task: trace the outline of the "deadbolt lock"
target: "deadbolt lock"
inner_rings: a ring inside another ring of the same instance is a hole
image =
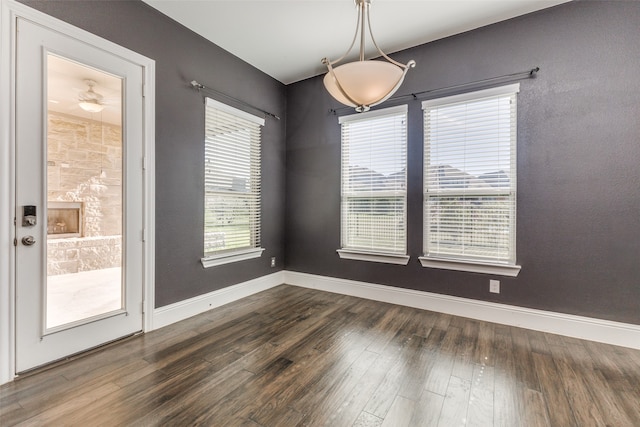
[[[22,225],[25,226],[34,226],[37,224],[36,207],[37,206],[31,205],[27,205],[23,206],[23,216]]]
[[[35,242],[36,242],[34,237],[29,235],[30,236],[24,236],[21,241],[22,241],[23,245],[27,246],[31,246],[35,244]]]

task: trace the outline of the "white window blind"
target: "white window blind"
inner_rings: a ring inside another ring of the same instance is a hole
[[[207,97],[205,117],[205,197],[204,252],[205,256],[246,250],[260,247],[261,223],[261,161],[260,157],[261,143],[261,128],[265,120],[208,98]]]
[[[423,102],[424,116],[424,255],[429,258],[458,259],[471,262],[515,265],[516,188],[516,94],[519,90],[519,84],[518,84]]]
[[[341,211],[341,236],[343,249],[386,254],[406,255],[406,175],[407,153],[407,106],[399,106],[371,112],[340,117],[342,150],[341,157],[342,192]]]

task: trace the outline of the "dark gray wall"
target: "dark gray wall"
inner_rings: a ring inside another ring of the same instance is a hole
[[[398,95],[451,86],[512,73],[538,66],[542,69],[536,79],[522,81],[518,102],[518,180],[517,261],[523,267],[518,278],[502,278],[502,294],[489,294],[489,275],[421,268],[417,260],[422,248],[422,118],[420,101],[409,101],[408,230],[409,266],[399,266],[339,259],[335,251],[340,246],[340,133],[337,117],[328,113],[328,109],[339,107],[324,90],[320,77],[287,86],[286,270],[337,277],[566,313],[640,324],[640,31],[640,2],[573,2],[407,50],[393,56],[402,63],[414,58],[418,66],[410,72]]]
[[[21,1],[27,5],[156,60],[156,307],[162,306],[281,270],[284,264],[285,120],[277,121],[268,118],[263,129],[263,172],[262,246],[266,249],[261,258],[207,269],[200,264],[203,248],[203,171],[204,109],[201,95],[189,89],[188,82],[194,79],[207,86],[283,117],[285,113],[285,86],[139,1]],[[277,256],[277,268],[269,268],[270,256]]]
[[[640,100],[640,46],[637,28],[640,21],[640,2],[574,2],[401,52],[394,56],[403,61],[415,59],[419,66],[410,72],[399,95],[444,87],[511,73],[538,65],[542,68],[537,79],[522,81],[519,98],[518,193],[518,261],[523,267],[518,279],[502,278],[502,294],[488,294],[489,276],[422,268],[417,261],[422,245],[421,181],[422,177],[422,120],[419,102],[409,102],[409,252],[413,259],[407,267],[338,259],[335,251],[339,246],[340,133],[337,118],[326,111],[339,106],[326,95],[320,76],[286,87],[138,1],[23,1],[28,5],[156,60],[156,306],[162,306],[279,270],[286,254],[286,269],[498,302],[640,324]],[[200,264],[203,225],[202,172],[203,109],[200,96],[186,88],[191,78],[282,116],[286,116],[286,210],[285,205],[285,123],[267,119],[263,140],[263,245],[267,250],[260,259],[204,270]],[[270,256],[279,258],[275,271],[267,265]]]

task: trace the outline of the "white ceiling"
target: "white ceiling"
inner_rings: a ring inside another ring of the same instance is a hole
[[[47,60],[47,92],[48,106],[50,110],[92,120],[102,121],[120,126],[122,120],[121,94],[122,90],[122,79],[99,70],[53,54],[49,54]],[[82,110],[79,105],[79,99],[82,93],[89,90],[85,80],[92,80],[96,83],[93,88],[96,93],[103,96],[102,102],[104,109],[98,113],[92,113]]]
[[[355,33],[356,9],[353,0],[143,0],[151,6],[283,83],[289,84],[327,71],[321,63],[321,58],[337,59],[346,51]],[[565,2],[571,0],[371,0],[371,23],[377,43],[387,54]],[[356,45],[350,57],[355,59],[358,49]]]

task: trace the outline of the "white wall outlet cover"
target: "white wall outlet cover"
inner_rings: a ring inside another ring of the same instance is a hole
[[[490,292],[493,293],[500,293],[500,281],[498,280],[490,280]]]

